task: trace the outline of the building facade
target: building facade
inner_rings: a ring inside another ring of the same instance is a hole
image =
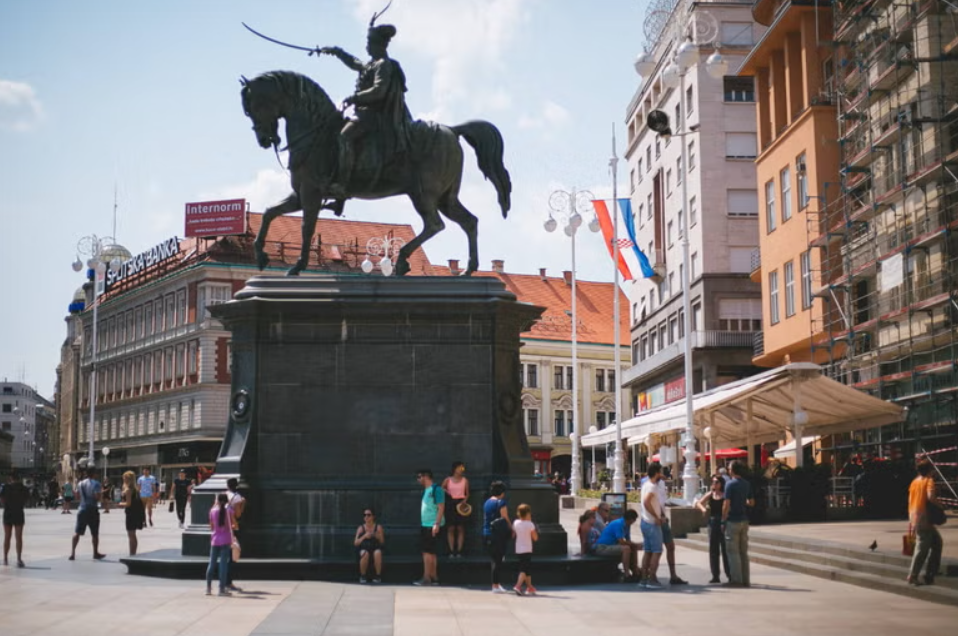
[[[50,457],[50,432],[54,425],[53,404],[28,385],[20,382],[9,382],[5,380],[0,384],[0,430],[11,436],[10,462],[11,467],[30,473],[45,471]]]
[[[99,300],[96,357],[93,353],[92,281],[85,286],[87,296],[83,305],[71,304],[77,315],[69,319],[58,379],[58,406],[64,418],[60,434],[62,449],[77,461],[87,456],[91,440],[90,401],[97,400],[91,431],[96,464],[106,466],[115,480],[123,470],[149,467],[166,482],[179,470],[214,466],[228,419],[227,405],[231,379],[230,333],[209,313],[212,306],[230,300],[248,278],[259,273],[254,263],[252,244],[263,216],[251,213],[247,234],[216,239],[189,239],[176,242],[176,248],[170,256],[108,288]],[[317,226],[317,243],[310,256],[310,269],[359,274],[368,239],[391,236],[408,243],[416,234],[410,226],[322,219]],[[274,269],[284,270],[299,257],[300,218],[275,219],[265,245]],[[414,273],[431,274],[431,266],[421,250],[410,258]],[[97,372],[95,395],[91,395],[91,372]],[[104,461],[103,448],[110,448]]]
[[[667,21],[663,20],[661,2],[651,7],[646,26],[659,31],[650,49],[656,68],[638,89],[627,109],[629,183],[637,240],[655,268],[656,277],[633,281],[628,288],[631,322],[632,366],[622,379],[631,394],[630,415],[685,397],[684,364],[684,334],[682,234],[687,228],[690,245],[690,284],[694,390],[698,392],[754,373],[752,358],[755,334],[762,330],[760,287],[749,278],[753,255],[758,245],[758,195],[753,162],[758,152],[754,111],[755,89],[752,80],[733,75],[765,29],[752,21],[750,1],[714,2],[666,2]],[[697,42],[700,60],[686,71],[682,88],[670,88],[662,74],[675,55],[674,33],[683,32],[681,25],[708,19],[715,25],[715,42]],[[693,131],[688,135],[663,138],[647,128],[645,119],[656,109],[669,115],[673,130]],[[731,72],[719,80],[706,71],[705,60],[715,47],[727,59]],[[682,145],[688,155],[688,167],[682,165]],[[683,184],[687,189],[688,202],[682,202]]]

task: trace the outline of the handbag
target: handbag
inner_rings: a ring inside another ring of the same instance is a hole
[[[231,549],[231,556],[233,562],[239,562],[241,555],[241,546],[236,537],[234,532],[232,523],[232,519],[230,519]]]
[[[168,510],[170,513],[174,512],[174,501],[170,501],[168,506]]]
[[[914,535],[909,532],[902,536],[902,555],[905,556],[909,556],[909,557],[914,555],[916,539]]]
[[[947,518],[942,507],[939,506],[930,501],[926,502],[926,509],[929,521],[932,525],[941,525],[946,524]]]

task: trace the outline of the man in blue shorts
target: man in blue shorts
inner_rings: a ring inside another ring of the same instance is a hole
[[[642,565],[642,579],[639,585],[644,588],[651,589],[662,589],[657,577],[657,571],[663,548],[663,534],[662,527],[665,520],[664,509],[664,502],[660,502],[660,496],[657,484],[662,478],[660,463],[654,462],[648,466],[648,479],[643,485],[641,489],[640,527],[642,532],[644,551]]]
[[[95,479],[96,469],[92,467],[87,469],[87,478],[80,482],[77,487],[79,499],[79,505],[74,534],[72,540],[72,548],[69,560],[75,560],[77,546],[81,537],[85,534],[87,528],[90,529],[93,548],[93,559],[98,560],[103,559],[107,555],[99,553],[99,531],[100,519],[98,507],[102,491],[101,484]]]

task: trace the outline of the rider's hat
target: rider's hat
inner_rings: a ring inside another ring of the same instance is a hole
[[[396,35],[397,31],[396,26],[386,24],[369,27],[367,36],[368,40],[377,42],[387,46],[392,38]]]

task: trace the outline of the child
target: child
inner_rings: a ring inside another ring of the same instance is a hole
[[[523,596],[522,586],[524,582],[526,586],[525,595],[535,595],[537,591],[532,584],[531,573],[531,565],[533,545],[539,538],[536,526],[531,519],[531,507],[527,504],[521,504],[517,509],[518,518],[514,521],[513,528],[516,539],[515,549],[519,562],[519,574],[517,582],[513,590],[519,596]]]

